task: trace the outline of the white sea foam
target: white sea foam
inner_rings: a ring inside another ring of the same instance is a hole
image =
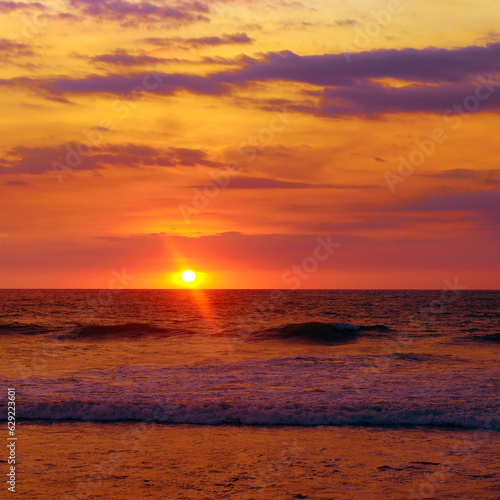
[[[499,403],[500,385],[497,372],[487,368],[476,368],[466,373],[453,364],[434,363],[431,355],[421,360],[393,358],[381,374],[371,370],[384,357],[378,356],[365,357],[345,355],[333,358],[309,356],[195,366],[165,367],[129,366],[111,370],[78,372],[59,379],[33,378],[17,381],[15,385],[23,396],[18,408],[18,419],[69,419],[98,421],[149,420],[170,423],[209,424],[281,425],[389,425],[462,426],[468,428],[500,429]]]

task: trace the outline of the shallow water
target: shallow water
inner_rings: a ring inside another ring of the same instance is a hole
[[[498,452],[500,433],[491,431],[453,430],[430,428],[393,429],[368,427],[278,427],[166,425],[162,424],[77,422],[43,423],[24,423],[19,430],[21,463],[18,467],[18,482],[21,498],[74,500],[97,499],[253,500],[306,498],[310,500],[407,499],[422,498],[492,500],[500,496],[500,463]]]

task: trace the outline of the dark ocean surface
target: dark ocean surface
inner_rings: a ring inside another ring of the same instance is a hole
[[[349,426],[381,425],[394,427],[415,426],[500,429],[500,396],[499,343],[500,293],[496,291],[462,291],[450,281],[445,291],[341,291],[199,290],[0,290],[0,341],[2,345],[1,385],[16,388],[18,420],[145,421],[186,424]]]

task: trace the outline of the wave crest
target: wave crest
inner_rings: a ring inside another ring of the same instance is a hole
[[[337,343],[348,342],[354,339],[358,336],[368,332],[389,333],[391,329],[383,325],[359,325],[347,323],[304,322],[306,323],[289,324],[276,328],[267,329],[256,335],[260,338],[273,339],[303,340],[305,341],[318,343]]]
[[[486,410],[462,413],[446,407],[441,410],[421,408],[408,408],[397,406],[385,408],[372,404],[359,404],[351,406],[331,407],[324,405],[315,406],[297,404],[278,406],[261,405],[251,406],[222,401],[216,401],[197,404],[144,404],[100,402],[72,401],[70,402],[40,402],[32,404],[25,404],[19,415],[19,420],[78,421],[106,421],[110,422],[129,421],[141,421],[168,424],[221,425],[312,426],[387,426],[391,427],[412,426],[477,428],[489,430],[500,430],[500,421],[499,416]],[[0,420],[5,419],[5,411],[0,411]]]
[[[182,330],[177,330],[164,328],[146,323],[125,323],[127,324],[105,325],[95,325],[77,326],[63,338],[71,337],[77,339],[101,339],[130,338],[139,337],[152,335],[165,336],[187,333]]]
[[[45,327],[41,325],[35,324],[30,324],[14,322],[15,323],[4,324],[0,324],[0,334],[6,335],[10,334],[33,335],[42,334],[46,334],[51,331]]]
[[[472,337],[475,339],[481,341],[496,342],[500,342],[500,331],[496,333],[483,335],[479,335]]]

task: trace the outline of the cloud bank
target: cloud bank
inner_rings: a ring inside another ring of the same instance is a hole
[[[342,54],[302,56],[289,52],[270,53],[259,59],[242,57],[239,68],[209,74],[205,76],[179,73],[92,75],[79,79],[61,77],[36,81],[28,79],[0,80],[0,86],[24,85],[60,97],[73,94],[105,93],[123,95],[142,85],[152,95],[169,95],[181,91],[217,96],[234,94],[241,87],[249,84],[282,81],[316,86],[317,90],[303,89],[304,101],[289,102],[290,108],[301,112],[325,116],[360,115],[421,112],[442,113],[453,104],[475,95],[481,100],[481,110],[495,110],[500,108],[500,80],[496,77],[500,70],[500,43],[493,43],[486,46],[472,46],[455,49],[428,48],[424,49],[378,50],[352,55],[350,64]],[[141,64],[154,61],[145,55],[134,56],[123,51],[118,51],[113,54],[98,56],[97,60],[117,64]],[[226,35],[227,39],[223,37],[210,37],[202,39],[187,39],[193,43],[212,44],[225,43],[237,35]],[[155,85],[145,85],[143,81],[154,79]],[[400,84],[391,86],[390,80],[398,80]],[[310,105],[315,98],[318,104]]]

